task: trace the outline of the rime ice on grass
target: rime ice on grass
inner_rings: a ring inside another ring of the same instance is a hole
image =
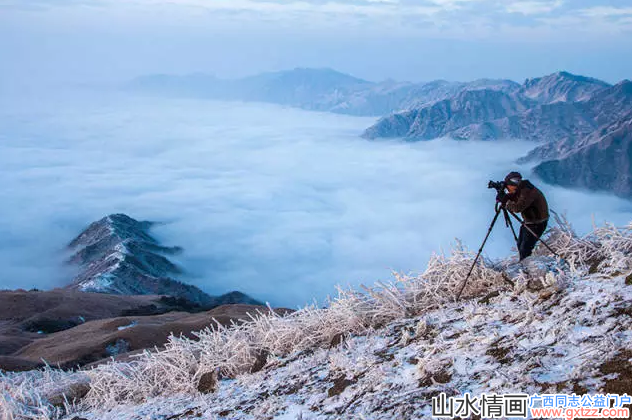
[[[483,259],[478,263],[459,303],[454,298],[472,263],[473,254],[458,244],[450,255],[433,255],[425,272],[417,276],[394,275],[393,281],[366,287],[362,291],[338,289],[338,296],[321,309],[311,305],[284,317],[268,311],[251,317],[250,322],[224,327],[218,324],[197,333],[198,340],[172,336],[164,350],[144,352],[129,363],[114,362],[83,373],[66,373],[52,370],[4,375],[0,383],[1,414],[9,418],[31,419],[60,418],[67,413],[91,419],[194,418],[199,415],[212,418],[259,419],[333,419],[342,417],[385,419],[429,416],[431,397],[442,391],[449,394],[577,392],[604,392],[625,382],[626,371],[617,372],[612,361],[632,353],[630,324],[632,290],[626,277],[632,269],[632,227],[601,226],[584,237],[578,237],[563,219],[546,239],[565,261],[554,261],[541,246],[530,263],[510,277],[515,260],[493,262]],[[50,399],[70,392],[73,384],[90,382],[90,390],[84,397],[55,406]],[[200,381],[210,375],[219,379],[208,394],[200,393]],[[526,287],[537,280],[538,288]]]

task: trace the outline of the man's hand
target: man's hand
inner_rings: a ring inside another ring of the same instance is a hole
[[[503,191],[499,191],[496,197],[496,201],[504,206],[507,202],[509,199],[509,195],[507,194]]]

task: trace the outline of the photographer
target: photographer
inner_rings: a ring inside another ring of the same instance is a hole
[[[545,197],[541,191],[537,188],[528,180],[523,180],[521,174],[517,172],[511,172],[506,177],[504,181],[508,194],[501,190],[497,196],[496,200],[509,211],[515,213],[521,212],[525,224],[529,229],[524,226],[521,226],[517,243],[520,256],[520,260],[530,256],[538,240],[546,229],[549,217],[548,205]],[[537,236],[533,236],[534,232]]]

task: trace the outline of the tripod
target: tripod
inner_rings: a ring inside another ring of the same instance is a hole
[[[513,216],[525,229],[539,241],[543,243],[545,247],[557,257],[560,257],[555,251],[550,248],[548,244],[537,235],[535,233],[522,219],[514,213],[508,210],[499,203],[496,203],[496,213],[488,229],[487,233],[483,242],[466,277],[457,295],[456,301],[458,301],[475,266],[492,231],[501,211],[503,211],[505,220],[507,226],[511,227],[512,232],[517,244],[518,244],[518,239],[509,215]]]

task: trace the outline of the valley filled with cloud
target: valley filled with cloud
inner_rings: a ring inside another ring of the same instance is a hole
[[[423,271],[432,252],[450,248],[458,236],[469,249],[478,249],[493,215],[494,193],[486,188],[488,179],[501,179],[511,169],[529,170],[512,163],[536,144],[518,141],[464,142],[442,139],[412,143],[398,140],[368,141],[358,135],[376,119],[312,112],[266,104],[146,97],[115,93],[103,94],[85,90],[61,95],[3,98],[0,108],[0,123],[2,127],[0,237],[0,261],[4,274],[0,288],[47,288],[65,285],[72,276],[62,265],[65,245],[91,222],[111,213],[124,212],[137,219],[164,222],[153,231],[165,245],[181,245],[185,251],[177,259],[187,272],[183,279],[214,295],[238,289],[275,305],[296,306],[337,293],[333,285],[373,284],[376,280],[389,278],[392,270],[407,272]],[[627,223],[632,213],[629,202],[606,195],[591,194],[543,185],[534,180],[545,192],[554,211],[566,213],[581,233],[590,231],[593,213],[597,222]],[[513,244],[510,231],[499,222],[485,251],[494,258],[508,255]]]

